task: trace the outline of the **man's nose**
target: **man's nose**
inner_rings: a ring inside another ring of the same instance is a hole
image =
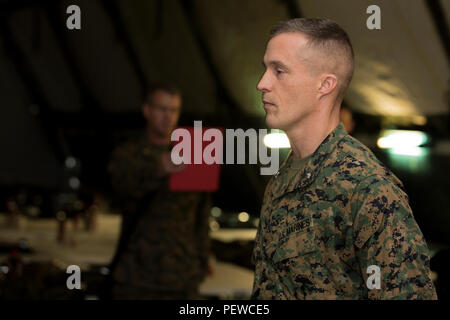
[[[268,73],[264,73],[262,77],[257,85],[257,90],[263,92],[271,91],[270,90],[268,77],[265,75]]]

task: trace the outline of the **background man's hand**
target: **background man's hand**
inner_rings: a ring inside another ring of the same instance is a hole
[[[161,154],[161,158],[160,159],[161,161],[162,175],[169,175],[180,172],[185,169],[185,164],[175,165],[172,161],[170,152],[166,152]]]

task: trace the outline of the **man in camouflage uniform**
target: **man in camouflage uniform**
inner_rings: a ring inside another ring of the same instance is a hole
[[[147,122],[147,131],[137,140],[129,141],[114,150],[109,166],[112,185],[122,203],[123,217],[121,235],[116,255],[112,264],[113,297],[117,299],[198,299],[198,286],[207,273],[209,242],[208,232],[209,198],[207,194],[192,192],[171,192],[168,188],[168,179],[170,174],[178,172],[184,167],[174,165],[170,158],[170,136],[178,121],[181,104],[181,93],[171,85],[157,84],[149,88],[143,108],[143,114]]]
[[[381,163],[377,159],[370,150],[348,134],[339,119],[339,112],[342,100],[353,73],[353,51],[347,35],[336,23],[325,19],[294,19],[275,26],[272,30],[264,58],[265,72],[258,85],[266,112],[266,122],[270,127],[284,129],[291,142],[291,152],[277,174],[269,182],[265,192],[253,256],[256,268],[252,298],[260,299],[437,299],[430,275],[430,259],[425,240],[413,216],[400,180]]]

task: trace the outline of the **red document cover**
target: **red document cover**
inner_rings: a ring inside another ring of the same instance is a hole
[[[191,139],[191,164],[186,164],[184,170],[178,173],[171,175],[169,183],[169,187],[171,191],[190,191],[213,192],[217,191],[219,187],[220,169],[220,164],[215,163],[211,164],[206,164],[202,156],[202,164],[194,164],[194,143],[201,144],[201,151],[202,155],[205,148],[212,142],[200,140],[200,136],[198,133],[196,140],[194,134],[194,127],[180,127],[189,131]],[[223,142],[220,149],[215,151],[223,155]],[[210,128],[201,128],[201,136],[202,138],[204,133],[207,129],[211,129]],[[213,128],[220,130],[223,138],[223,128]],[[181,139],[173,145],[176,145],[183,141]],[[197,129],[199,133],[200,129]]]

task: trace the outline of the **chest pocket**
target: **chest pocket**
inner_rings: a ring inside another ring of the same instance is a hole
[[[275,264],[283,260],[292,258],[304,255],[308,253],[316,251],[318,248],[316,242],[316,238],[315,233],[312,227],[305,228],[306,229],[291,233],[280,240],[278,245],[273,255],[272,260]]]

